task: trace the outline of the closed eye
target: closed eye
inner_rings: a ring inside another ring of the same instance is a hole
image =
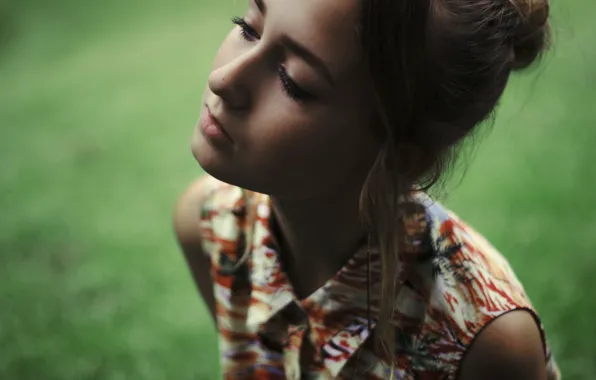
[[[256,32],[254,28],[249,25],[245,20],[244,18],[238,17],[233,17],[232,22],[240,27],[240,31],[241,35],[245,40],[250,41],[255,41],[260,40],[261,36]]]
[[[278,69],[278,74],[282,84],[282,88],[290,98],[299,102],[303,102],[309,100],[313,98],[311,94],[301,89],[289,76],[284,66],[280,65]]]
[[[277,71],[284,92],[293,100],[299,102],[303,102],[314,98],[311,94],[301,89],[296,83],[288,74],[284,66],[280,65]],[[254,42],[260,40],[261,37],[252,26],[249,25],[243,17],[233,17],[232,22],[240,27],[240,33],[242,38],[249,42]]]

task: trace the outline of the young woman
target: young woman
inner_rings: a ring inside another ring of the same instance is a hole
[[[425,193],[449,167],[459,143],[493,112],[512,72],[523,69],[538,59],[548,43],[548,3],[541,0],[250,0],[245,16],[232,19],[236,25],[218,51],[203,99],[201,118],[192,142],[193,155],[209,175],[195,182],[181,197],[174,216],[177,235],[200,291],[215,320],[219,331],[222,373],[225,379],[508,379],[539,380],[559,378],[538,317],[506,259],[469,226]]]

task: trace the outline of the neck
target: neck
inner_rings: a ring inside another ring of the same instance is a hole
[[[302,298],[321,286],[339,270],[354,253],[365,236],[365,232],[361,224],[359,216],[359,204],[360,188],[356,190],[346,191],[328,196],[313,199],[301,200],[291,200],[272,197],[273,210],[277,223],[284,266],[297,294]]]

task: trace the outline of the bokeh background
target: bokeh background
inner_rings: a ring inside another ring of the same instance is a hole
[[[170,225],[172,207],[183,188],[202,173],[189,152],[189,137],[198,117],[200,98],[214,53],[231,24],[227,20],[243,12],[244,0],[106,0],[99,2],[67,0],[0,0],[0,380],[26,380],[215,379],[219,376],[216,334],[173,239]],[[552,346],[567,380],[596,379],[596,22],[596,3],[592,0],[552,0],[555,46],[541,67],[513,78],[493,125],[487,125],[462,180],[458,174],[446,193],[445,202],[487,236],[509,258],[543,318]]]

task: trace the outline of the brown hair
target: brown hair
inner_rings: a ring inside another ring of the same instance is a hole
[[[364,49],[377,102],[378,125],[382,126],[384,145],[366,180],[361,197],[361,217],[380,249],[382,269],[380,311],[376,334],[376,343],[391,359],[395,350],[393,318],[400,242],[403,228],[401,221],[403,212],[399,199],[408,195],[413,188],[430,189],[453,164],[460,142],[492,114],[503,92],[511,72],[529,67],[545,50],[550,40],[548,21],[549,9],[548,0],[364,0],[361,30]]]

